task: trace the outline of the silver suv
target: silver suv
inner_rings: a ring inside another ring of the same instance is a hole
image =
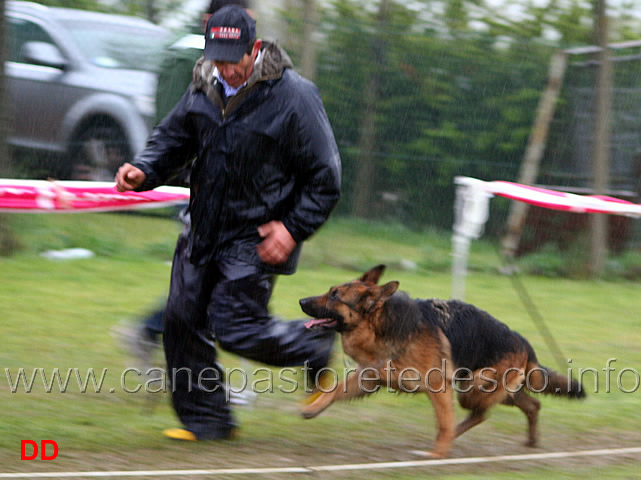
[[[5,67],[11,118],[8,142],[20,152],[38,153],[38,172],[29,172],[35,176],[49,176],[61,179],[112,180],[116,169],[143,148],[155,118],[154,99],[158,64],[162,50],[171,39],[171,33],[141,18],[43,6],[35,3],[8,1],[6,11],[6,24],[8,28],[8,47]],[[14,162],[20,171],[20,155],[16,155]]]

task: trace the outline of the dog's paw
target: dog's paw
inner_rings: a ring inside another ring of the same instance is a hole
[[[305,419],[311,419],[317,416],[318,414],[318,412],[313,411],[315,412],[303,410],[301,412],[301,416]]]
[[[321,397],[322,393],[320,392],[315,392],[303,400],[300,412],[302,417],[306,419],[310,419],[315,417],[322,412],[323,408],[319,408],[313,404]]]
[[[432,459],[439,459],[446,458],[446,456],[432,451],[416,450],[411,450],[409,453],[413,455],[418,456],[425,458]]]
[[[301,408],[300,412],[301,416],[305,419],[310,419],[315,417],[320,414],[322,410],[308,406]]]
[[[318,395],[315,394],[302,400],[300,412],[303,417],[307,419],[315,417],[318,413],[316,408],[313,407],[313,402],[317,399]]]

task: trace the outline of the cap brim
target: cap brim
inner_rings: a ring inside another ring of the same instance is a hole
[[[222,45],[211,42],[207,44],[204,50],[204,56],[205,60],[220,61],[235,63],[239,62],[247,51],[247,45]]]

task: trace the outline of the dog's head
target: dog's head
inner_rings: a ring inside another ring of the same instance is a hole
[[[386,265],[379,265],[366,272],[357,280],[332,287],[323,295],[304,298],[299,302],[303,311],[312,318],[306,324],[307,328],[321,327],[326,328],[334,328],[339,332],[347,332],[352,330],[364,319],[368,319],[388,301],[399,287],[399,282],[393,281],[381,286],[377,285]]]

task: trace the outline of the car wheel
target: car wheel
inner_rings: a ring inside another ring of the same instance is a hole
[[[73,143],[69,176],[72,180],[108,181],[113,181],[116,172],[123,163],[131,161],[131,153],[121,129],[116,124],[94,124],[81,131]]]

